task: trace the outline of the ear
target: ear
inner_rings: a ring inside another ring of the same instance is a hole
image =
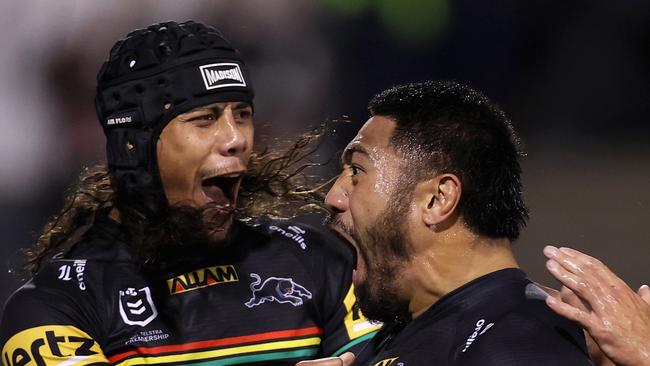
[[[458,177],[452,174],[444,174],[418,184],[417,191],[415,197],[417,201],[416,203],[421,213],[423,222],[429,227],[442,223],[455,213],[455,210],[460,200],[462,189],[460,181]]]

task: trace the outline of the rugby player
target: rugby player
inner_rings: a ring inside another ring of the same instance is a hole
[[[87,170],[62,211],[48,226],[29,253],[29,269],[34,277],[11,297],[3,311],[0,335],[3,365],[167,365],[293,364],[300,360],[336,355],[360,346],[378,329],[354,309],[355,298],[351,283],[354,253],[330,234],[290,221],[272,221],[255,214],[263,211],[277,214],[315,200],[308,192],[295,193],[294,177],[276,166],[292,166],[291,157],[280,154],[267,161],[253,153],[253,89],[248,71],[238,51],[215,29],[192,21],[182,23],[166,22],[135,31],[115,44],[97,77],[96,110],[107,139],[107,166]]]
[[[332,211],[331,228],[356,249],[357,259],[353,280],[362,311],[370,318],[384,322],[385,326],[357,358],[355,365],[395,366],[400,365],[591,365],[582,330],[570,321],[554,313],[545,303],[546,293],[532,283],[518,266],[511,249],[529,215],[523,200],[517,135],[505,114],[481,93],[456,82],[429,81],[394,87],[375,96],[369,104],[371,116],[342,154],[343,170],[325,199]]]

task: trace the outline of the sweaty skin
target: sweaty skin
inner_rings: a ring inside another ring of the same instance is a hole
[[[227,208],[236,206],[237,194],[252,151],[254,129],[252,108],[249,104],[241,102],[221,102],[195,108],[173,118],[163,130],[157,143],[157,155],[160,174],[165,194],[170,204],[186,204],[197,207],[209,204],[215,204]],[[223,225],[223,231],[212,231],[212,238],[216,241],[224,239],[233,220],[230,214]],[[203,184],[211,180],[224,178],[233,180],[230,185],[222,186],[228,191],[224,192],[217,184]]]
[[[365,231],[359,229],[373,226],[376,222],[377,216],[385,210],[391,197],[390,184],[390,179],[396,179],[398,172],[399,161],[394,153],[389,153],[392,149],[387,138],[382,139],[381,136],[389,136],[394,126],[387,119],[375,117],[365,124],[354,138],[346,147],[342,156],[343,170],[333,188],[328,193],[326,203],[334,207],[346,207],[351,206],[351,208],[342,210],[348,212],[344,219],[346,226],[366,239]],[[355,286],[366,280],[368,269],[366,258],[374,263],[379,261],[376,257],[369,258],[370,253],[353,238],[346,237],[358,252],[355,276]],[[344,181],[347,186],[357,187],[354,191],[350,188],[346,193],[340,188]]]
[[[397,172],[392,165],[386,155],[385,150],[388,146],[376,146],[369,149],[362,148],[364,147],[363,141],[368,139],[366,131],[361,129],[358,134],[346,147],[345,151],[350,151],[349,155],[350,161],[355,152],[363,151],[365,157],[370,163],[376,175],[375,182],[371,191],[382,196],[382,198],[388,198],[392,192],[391,191],[392,184],[397,178]]]
[[[563,284],[560,297],[549,296],[546,301],[549,307],[559,314],[578,323],[586,329],[601,349],[617,366],[650,366],[650,289],[644,285],[636,293],[622,280],[597,259],[572,249],[547,246],[543,252],[549,259],[545,265],[551,274]]]

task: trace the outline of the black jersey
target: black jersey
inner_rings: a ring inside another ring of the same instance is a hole
[[[557,315],[548,308],[544,301],[546,294],[527,279],[525,273],[517,269],[505,269],[481,277],[455,290],[442,298],[424,313],[404,326],[387,326],[376,335],[359,357],[354,365],[395,366],[436,365],[489,366],[573,366],[592,365],[587,353],[583,331],[572,322]]]
[[[105,217],[98,217],[96,224],[72,250],[43,267],[33,279],[12,295],[4,309],[1,327],[2,360],[5,365],[85,365],[96,364],[135,365],[207,365],[262,364],[293,365],[296,361],[338,354],[361,345],[373,336],[378,326],[369,322],[354,310],[355,299],[351,283],[353,256],[350,250],[327,234],[304,225],[288,222],[267,222],[254,229],[237,223],[232,243],[227,248],[179,253],[174,259],[151,270],[137,263],[130,251],[118,224]]]

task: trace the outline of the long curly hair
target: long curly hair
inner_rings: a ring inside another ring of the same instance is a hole
[[[36,273],[46,259],[50,258],[64,247],[68,247],[81,238],[94,222],[94,217],[97,212],[109,209],[113,206],[114,192],[106,166],[102,165],[83,169],[77,182],[74,187],[67,191],[63,208],[45,226],[35,244],[25,251],[27,258],[25,269],[31,273]]]
[[[325,165],[330,161],[316,162],[310,160],[321,145],[333,121],[328,121],[317,128],[301,135],[286,149],[266,149],[252,154],[248,164],[248,171],[242,182],[239,194],[238,207],[234,213],[236,219],[248,225],[260,217],[289,218],[305,212],[328,212],[323,205],[326,187],[333,179],[323,180],[307,174],[310,168]],[[108,212],[113,208],[119,208],[115,186],[108,169],[105,165],[98,165],[83,169],[76,184],[67,192],[64,207],[45,226],[35,244],[25,251],[27,258],[24,270],[33,275],[55,255],[64,251],[78,241],[94,223],[98,212]],[[210,214],[210,208],[194,209],[190,207],[180,207],[178,215],[164,217],[153,225],[147,220],[125,220],[129,224],[122,223],[134,252],[145,261],[154,258],[165,244],[174,242],[186,232],[197,232],[202,220],[196,220],[197,214],[205,220],[205,213]]]

